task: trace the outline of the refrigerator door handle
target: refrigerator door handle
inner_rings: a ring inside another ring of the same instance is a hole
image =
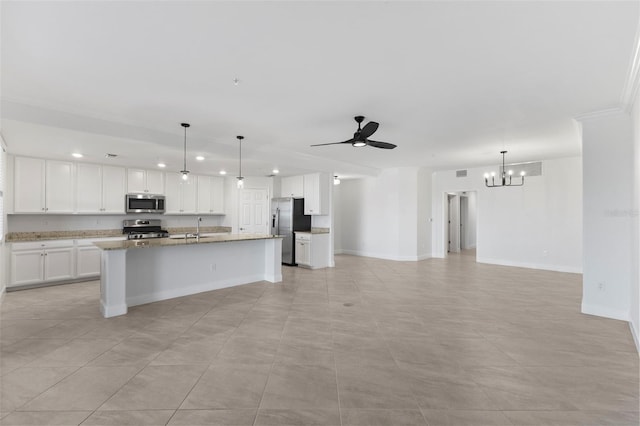
[[[274,227],[276,230],[276,235],[280,235],[279,225],[280,219],[280,209],[278,208],[276,208],[276,213],[274,216]]]

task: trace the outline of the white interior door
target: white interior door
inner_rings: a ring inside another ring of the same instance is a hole
[[[240,189],[239,224],[239,233],[244,234],[269,234],[268,224],[269,214],[268,197],[268,193],[267,189]]]

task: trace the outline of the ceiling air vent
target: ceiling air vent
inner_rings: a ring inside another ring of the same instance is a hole
[[[467,175],[467,170],[457,170],[456,173],[456,177],[466,177]]]
[[[538,161],[539,162],[531,162],[519,163],[507,164],[504,166],[507,172],[512,169],[514,176],[519,176],[522,171],[524,171],[527,177],[534,176],[542,176],[542,162]],[[502,166],[500,166],[500,174],[502,171]]]

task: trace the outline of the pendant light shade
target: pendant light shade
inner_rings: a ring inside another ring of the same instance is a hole
[[[244,136],[236,136],[239,141],[239,174],[237,178],[237,188],[241,190],[244,186],[244,178],[242,175],[242,141],[244,138]]]
[[[333,184],[336,185],[340,185],[341,181],[337,175],[334,175]]]
[[[183,170],[180,171],[183,180],[187,181],[189,176],[188,176],[190,172],[187,170],[186,163],[186,155],[187,137],[186,132],[187,134],[187,128],[191,126],[190,125],[189,123],[181,123],[181,125],[184,129],[184,145],[183,166]]]

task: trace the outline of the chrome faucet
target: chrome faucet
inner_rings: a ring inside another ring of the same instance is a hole
[[[194,233],[185,233],[185,242],[187,242],[188,238],[195,238],[197,243],[199,241],[200,235],[200,223],[203,219],[201,217],[197,217],[196,224],[196,232]]]

